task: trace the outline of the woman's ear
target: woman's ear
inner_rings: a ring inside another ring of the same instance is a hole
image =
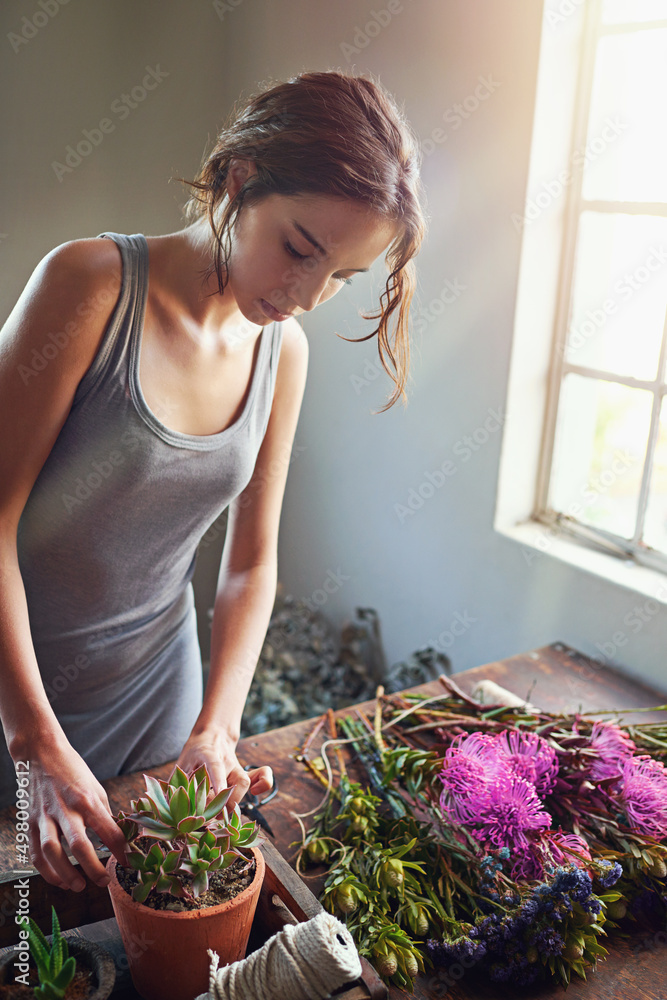
[[[228,196],[230,201],[234,199],[243,185],[249,178],[257,173],[256,165],[254,161],[246,159],[232,158],[229,165],[226,180],[226,187]]]

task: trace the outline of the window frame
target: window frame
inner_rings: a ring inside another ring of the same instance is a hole
[[[575,270],[575,258],[581,215],[588,211],[604,214],[638,214],[667,217],[667,203],[614,201],[582,198],[584,172],[583,168],[574,172],[566,193],[550,362],[543,427],[532,520],[571,537],[577,543],[667,574],[667,556],[641,542],[660,423],[661,406],[666,395],[665,368],[667,361],[667,310],[664,325],[655,381],[641,380],[566,361],[566,346],[571,313]],[[573,516],[549,507],[548,496],[553,463],[558,408],[564,377],[569,373],[647,390],[653,395],[649,430],[641,482],[634,537],[628,540],[600,528],[587,525]],[[609,35],[667,28],[667,19],[609,24],[602,23],[602,0],[587,0],[584,10],[569,156],[586,147],[595,67],[599,41]]]

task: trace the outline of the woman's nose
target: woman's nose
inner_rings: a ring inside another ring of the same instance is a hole
[[[324,299],[328,284],[328,275],[320,269],[308,269],[301,266],[288,276],[286,287],[285,299],[290,299],[304,312],[311,311]]]

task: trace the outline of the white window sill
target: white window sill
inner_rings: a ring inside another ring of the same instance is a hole
[[[639,594],[645,595],[663,604],[667,604],[667,577],[662,573],[629,560],[621,559],[589,548],[567,537],[548,526],[535,521],[527,521],[515,524],[496,522],[495,530],[521,545],[526,564],[531,567],[544,556],[550,556]]]

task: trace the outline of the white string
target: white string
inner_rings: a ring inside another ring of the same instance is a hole
[[[263,947],[243,960],[218,969],[219,957],[213,950],[207,950],[211,960],[208,993],[199,995],[195,1000],[324,1000],[337,988],[361,977],[361,964],[352,937],[343,924],[325,911],[310,920],[287,926],[267,941]]]

